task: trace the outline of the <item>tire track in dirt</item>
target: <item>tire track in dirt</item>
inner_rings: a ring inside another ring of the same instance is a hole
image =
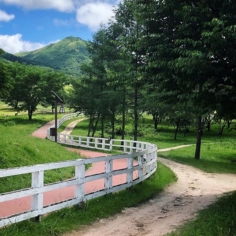
[[[65,236],[111,236],[161,236],[175,229],[186,221],[196,216],[197,212],[216,200],[225,193],[236,189],[236,175],[230,174],[209,174],[195,168],[162,158],[158,158],[160,162],[167,166],[175,173],[178,178],[177,182],[165,188],[165,190],[149,201],[135,208],[127,208],[121,213],[106,219],[102,219],[89,226],[85,226],[75,231],[65,234]]]

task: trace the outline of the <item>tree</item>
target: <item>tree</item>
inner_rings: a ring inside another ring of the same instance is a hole
[[[11,106],[17,109],[17,111],[27,111],[29,120],[31,120],[33,114],[37,109],[38,104],[49,105],[52,97],[51,92],[52,90],[57,91],[61,90],[63,87],[64,74],[47,69],[43,69],[39,67],[16,63],[12,63],[10,67],[10,75],[12,79],[12,86],[8,94],[4,97],[3,101],[7,103]]]
[[[234,33],[235,18],[233,14],[235,7],[234,1],[184,1],[170,0],[156,1],[152,0],[148,1],[136,0],[136,8],[139,13],[140,24],[144,24],[148,32],[147,36],[140,39],[147,47],[147,53],[149,56],[147,59],[147,65],[150,75],[155,78],[155,83],[170,91],[176,90],[176,100],[187,98],[191,99],[197,116],[197,134],[195,156],[196,160],[200,158],[200,154],[202,130],[202,118],[204,114],[209,112],[214,97],[216,92],[222,89],[224,85],[229,84],[233,85],[232,76],[234,74],[234,58],[227,45],[228,42],[230,47],[235,46]],[[174,83],[174,86],[167,87],[164,85]],[[231,58],[233,62],[228,62]],[[219,41],[215,40],[218,36]]]
[[[0,98],[4,98],[7,94],[8,93],[11,86],[11,79],[9,75],[8,68],[8,67],[5,63],[0,60]],[[0,55],[5,52],[0,48]]]
[[[139,73],[139,68],[143,66],[143,59],[144,53],[143,49],[139,43],[139,38],[142,37],[143,31],[143,25],[138,22],[135,12],[136,10],[136,5],[134,0],[125,0],[123,4],[120,4],[116,12],[115,18],[117,22],[123,30],[122,36],[119,41],[120,48],[122,52],[130,61],[129,66],[129,86],[133,91],[133,102],[131,103],[133,112],[134,122],[134,128],[133,132],[135,142],[138,138],[139,115],[140,111],[140,98],[141,94],[140,91],[142,87],[143,80],[142,73]]]

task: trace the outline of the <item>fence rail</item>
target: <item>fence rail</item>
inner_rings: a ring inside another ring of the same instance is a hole
[[[91,199],[110,193],[116,192],[130,187],[150,177],[156,171],[157,165],[157,146],[151,143],[145,142],[88,137],[60,134],[59,132],[57,139],[59,143],[72,146],[93,149],[108,150],[121,149],[124,154],[99,157],[98,158],[80,159],[69,161],[36,165],[9,169],[0,169],[0,178],[25,174],[31,174],[31,188],[27,189],[23,189],[13,192],[8,192],[0,195],[0,204],[13,200],[28,197],[31,199],[30,209],[28,211],[17,213],[18,214],[0,218],[0,227],[43,215],[63,208],[72,206]],[[46,171],[56,169],[64,168],[66,167],[74,167],[75,176],[71,179],[49,184],[44,184],[44,175]],[[73,198],[68,199],[46,205],[44,202],[44,195],[51,191],[70,187],[74,188]],[[104,162],[104,172],[89,176],[85,175],[85,165],[97,163],[98,162]],[[97,180],[104,180],[104,187],[99,190],[95,190],[91,192],[85,192],[85,184]],[[118,170],[113,168],[113,162],[120,159],[126,159],[126,167]],[[78,113],[74,113],[65,116],[58,121],[57,127],[67,120],[78,117]],[[118,185],[113,184],[114,177],[126,174],[125,182]],[[47,139],[54,141],[55,137],[50,136],[50,129],[47,129]]]

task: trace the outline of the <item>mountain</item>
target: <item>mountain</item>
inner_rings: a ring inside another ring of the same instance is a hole
[[[25,52],[15,54],[15,56],[19,57],[25,60],[30,61],[39,65],[45,66],[53,68],[57,70],[62,70],[69,74],[78,75],[80,74],[80,64],[88,60],[88,52],[86,46],[87,42],[77,37],[68,37],[56,43],[48,45],[35,51]]]
[[[8,63],[11,62],[16,62],[23,63],[31,65],[41,65],[38,63],[30,60],[24,59],[22,58],[6,52],[3,52],[0,57],[1,58],[5,61],[4,62]]]

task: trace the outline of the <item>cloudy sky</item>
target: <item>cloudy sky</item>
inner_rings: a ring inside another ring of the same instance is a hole
[[[121,0],[0,0],[0,47],[7,52],[12,53],[34,50],[53,42],[56,42],[68,36],[75,36],[87,40],[91,39],[93,34],[99,27],[100,23],[106,24],[113,14],[113,9]]]

